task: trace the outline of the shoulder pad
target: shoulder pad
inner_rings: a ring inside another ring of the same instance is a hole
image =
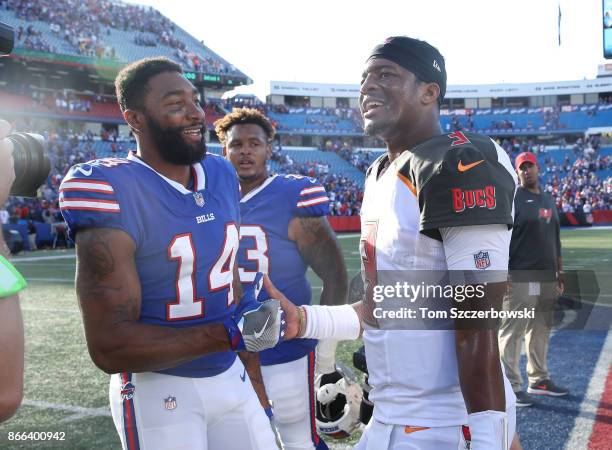
[[[421,215],[421,231],[445,227],[502,223],[512,226],[512,205],[515,187],[515,181],[506,160],[508,156],[500,150],[489,137],[472,133],[455,132],[434,137],[414,148],[400,169],[400,173],[408,178],[414,185],[418,196]]]

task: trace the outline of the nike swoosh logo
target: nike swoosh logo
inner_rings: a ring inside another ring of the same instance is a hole
[[[459,172],[463,172],[467,171],[480,164],[485,161],[483,160],[485,159],[477,161],[476,162],[465,165],[462,164],[461,159],[459,162],[457,167]]]
[[[242,375],[240,375],[240,377],[243,383],[245,381],[246,377],[246,369],[244,370]]]
[[[81,173],[85,176],[90,176],[92,173],[93,168],[90,165],[88,170],[84,169],[85,168],[78,166],[80,167],[76,167],[75,170],[80,172]]]
[[[527,200],[526,203],[530,203],[534,201],[535,200],[529,199],[531,200]]]
[[[415,432],[422,431],[430,429],[429,427],[410,426],[409,426],[405,426],[405,432],[406,434],[410,434]]]
[[[271,316],[269,315],[264,324],[259,332],[254,332],[253,334],[255,338],[255,339],[259,339],[263,334],[269,321]]]

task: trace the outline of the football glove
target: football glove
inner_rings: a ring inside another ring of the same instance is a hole
[[[241,351],[258,352],[275,346],[284,335],[286,325],[284,320],[284,316],[278,300],[272,299],[259,302],[257,298],[263,286],[263,273],[257,273],[253,283],[246,288],[240,301],[233,315],[226,319],[223,323],[229,338],[231,349],[235,351]]]
[[[282,448],[282,443],[274,417],[273,410],[271,406],[264,408],[264,410],[270,422],[271,428],[273,433],[275,437],[276,442],[279,448]]]

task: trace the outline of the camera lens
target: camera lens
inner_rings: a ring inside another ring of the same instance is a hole
[[[26,133],[14,133],[7,136],[7,139],[13,143],[13,152],[15,179],[10,192],[11,195],[26,197],[35,197],[38,187],[42,185],[45,181],[50,172],[50,162],[44,151],[44,138],[38,134]]]

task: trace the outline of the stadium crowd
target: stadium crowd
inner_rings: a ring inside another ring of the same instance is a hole
[[[93,147],[94,138],[111,142],[111,153],[123,157],[130,145],[119,140],[115,130],[104,130],[96,137],[90,131],[80,134],[68,128],[57,127],[43,132],[47,145],[47,152],[51,161],[51,172],[46,182],[41,189],[41,195],[35,199],[15,197],[10,197],[6,204],[0,208],[0,220],[1,224],[12,223],[27,223],[31,236],[30,241],[30,248],[35,249],[35,222],[47,223],[53,226],[56,231],[63,233],[63,219],[59,211],[58,189],[62,179],[72,165],[89,161],[105,155],[97,155]],[[295,163],[287,153],[276,150],[272,156],[279,166],[277,173],[294,173],[318,179],[325,187],[330,197],[330,215],[339,216],[359,215],[364,189],[354,181],[344,176],[332,173],[328,164],[319,162]],[[31,125],[18,121],[13,123],[15,130],[31,130]],[[63,234],[56,245],[69,245]]]
[[[19,19],[29,22],[40,21],[48,23],[53,34],[68,43],[80,55],[105,59],[117,59],[116,49],[105,42],[105,36],[109,34],[111,29],[134,32],[133,44],[150,48],[163,45],[174,49],[174,56],[193,70],[214,73],[237,73],[236,68],[209,55],[199,55],[189,50],[184,42],[175,36],[176,29],[175,24],[153,8],[105,0],[39,0],[34,2],[29,0],[0,0],[0,9],[13,11]],[[25,29],[21,26],[16,29],[17,45],[28,49],[54,53],[56,49],[45,41],[40,31],[30,25]]]
[[[539,156],[541,164],[542,187],[552,194],[560,212],[582,212],[589,215],[594,210],[612,209],[612,177],[608,176],[603,180],[598,179],[597,171],[612,171],[612,158],[608,155],[599,155],[600,141],[596,136],[588,139],[579,139],[569,146],[563,137],[554,143],[558,148],[569,150],[574,157],[567,154],[561,163],[547,155],[545,145],[532,139],[516,138],[501,139],[497,141],[513,160],[520,152],[531,151]],[[55,225],[63,223],[58,203],[58,186],[71,165],[98,158],[92,146],[96,139],[111,142],[111,155],[123,156],[131,144],[129,136],[119,136],[116,129],[102,129],[97,137],[90,130],[79,134],[66,127],[40,127],[49,131],[44,132],[52,165],[52,170],[47,182],[42,188],[40,199],[11,198],[0,212],[0,220],[4,223],[28,223],[30,231],[34,232],[33,222],[41,222]],[[279,147],[273,152],[272,159],[277,173],[295,173],[318,179],[325,187],[330,198],[330,215],[337,216],[359,215],[364,188],[358,183],[340,174],[332,173],[329,164],[318,161],[297,163]],[[328,139],[321,146],[320,151],[334,152],[364,173],[380,153],[367,150],[355,150],[350,140]],[[49,92],[31,90],[33,104],[52,104],[55,109],[87,111],[91,108],[91,101],[66,91],[56,92],[49,98]],[[17,121],[13,125],[15,129],[27,130],[38,128],[31,123]],[[267,111],[271,109],[278,111],[277,105],[255,105]],[[108,101],[98,96],[93,101]]]
[[[330,173],[330,165],[325,163],[316,161],[310,161],[302,164],[294,162],[292,158],[281,150],[275,149],[272,155],[272,161],[278,162],[278,170],[269,170],[270,174],[279,173],[293,173],[315,178],[324,186],[330,199],[330,215],[335,216],[350,216],[359,215],[361,204],[363,197],[363,187],[356,182],[342,175],[334,173]]]
[[[612,209],[612,176],[601,181],[595,172],[601,170],[612,170],[612,159],[608,156],[588,157],[577,158],[572,164],[569,157],[565,158],[562,164],[557,164],[548,159],[542,168],[545,189],[553,195],[559,211],[567,213],[581,212],[588,214],[595,210]]]

